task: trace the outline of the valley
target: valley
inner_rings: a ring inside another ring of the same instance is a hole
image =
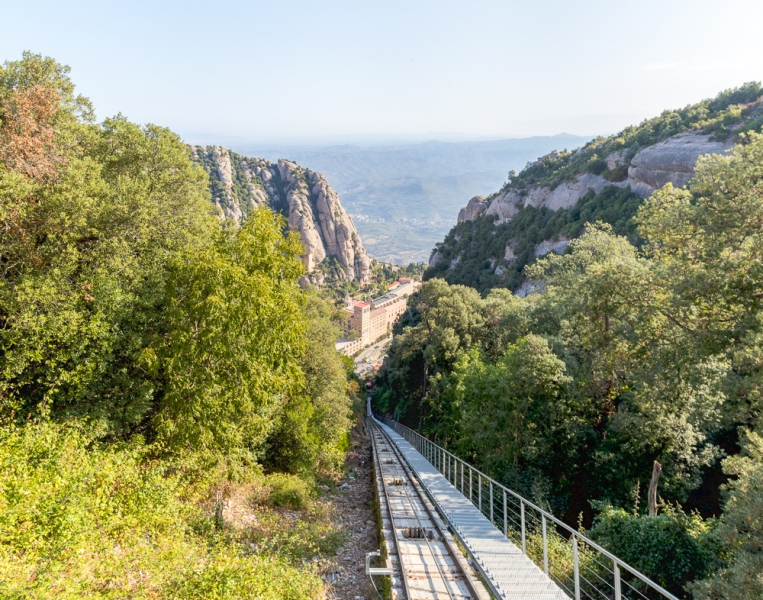
[[[521,169],[530,161],[555,149],[572,149],[586,143],[591,137],[562,134],[555,136],[542,136],[512,139],[477,141],[388,142],[320,147],[301,145],[258,145],[237,140],[229,142],[232,149],[242,154],[266,158],[272,162],[286,157],[304,167],[322,173],[337,192],[356,226],[370,255],[378,260],[398,264],[427,261],[433,247],[449,230],[465,200],[477,194],[487,195],[506,181],[508,171]]]

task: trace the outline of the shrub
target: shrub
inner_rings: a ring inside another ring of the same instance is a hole
[[[0,598],[110,598],[219,598],[298,599],[319,597],[323,586],[317,573],[298,567],[285,555],[271,553],[247,554],[242,546],[227,535],[215,532],[211,519],[186,498],[193,489],[178,475],[170,474],[170,461],[158,461],[151,457],[151,449],[136,438],[129,444],[107,447],[96,444],[77,424],[64,426],[45,422],[0,429]],[[293,481],[281,493],[298,488]]]
[[[672,593],[680,597],[684,596],[684,587],[688,582],[706,576],[718,564],[720,545],[714,533],[712,521],[703,521],[698,514],[687,515],[681,511],[667,507],[664,514],[652,517],[635,515],[612,507],[605,507],[597,518],[591,531],[592,538],[624,561],[651,578]]]
[[[276,507],[283,507],[298,510],[305,506],[311,495],[311,491],[307,483],[302,479],[294,475],[280,474],[273,474],[267,478],[267,482],[272,490],[269,497],[269,502]]]

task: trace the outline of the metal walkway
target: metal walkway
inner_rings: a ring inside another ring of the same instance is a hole
[[[505,600],[535,599],[540,600],[569,600],[568,596],[513,543],[498,531],[480,511],[465,497],[428,461],[409,443],[395,431],[374,419],[375,423],[395,446],[413,470],[420,482],[449,523],[460,542],[464,545],[494,593]]]

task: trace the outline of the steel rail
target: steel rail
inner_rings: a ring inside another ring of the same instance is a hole
[[[483,512],[481,497],[481,489],[485,481],[494,485],[520,502],[520,507],[527,506],[538,512],[546,519],[551,521],[569,533],[574,545],[579,541],[594,549],[613,562],[615,580],[616,600],[621,600],[620,583],[620,570],[624,570],[638,579],[646,585],[670,600],[679,600],[679,599],[643,574],[556,517],[461,459],[417,432],[391,419],[384,417],[377,418],[406,438],[406,433],[417,441],[413,445],[436,468],[441,471],[443,462],[448,458],[462,465],[462,474],[464,468],[468,469],[470,478],[469,495],[465,494],[463,488],[460,492],[474,504],[474,500],[471,487],[472,473],[476,473],[479,480],[480,501],[477,509]],[[579,597],[579,586],[575,595]],[[491,496],[491,505],[494,500]],[[522,534],[524,538],[524,528]]]
[[[373,429],[381,435],[387,447],[391,449],[410,484],[405,486],[404,494],[426,543],[449,598],[456,600],[456,596],[449,590],[448,581],[456,582],[458,580],[453,576],[448,577],[440,566],[438,558],[426,534],[426,529],[423,525],[418,512],[408,492],[408,487],[412,488],[434,529],[439,533],[441,538],[445,539],[444,533],[441,529],[435,516],[430,509],[427,502],[416,484],[416,479],[399,450],[386,433],[377,425],[372,423]],[[479,600],[479,594],[474,587],[473,583],[446,540],[443,544],[454,565],[454,570],[460,572],[467,587],[474,600]],[[382,475],[382,484],[384,488],[393,531],[397,538],[397,529],[394,522],[385,483]],[[403,566],[403,557],[397,545],[403,580],[407,579]],[[381,467],[380,455],[373,435],[377,458]],[[409,585],[405,581],[406,593],[410,599]],[[421,588],[417,591],[426,591]],[[458,597],[464,597],[460,593]]]
[[[398,534],[394,520],[386,484],[384,480],[384,473],[378,447],[376,441],[375,436],[371,434],[372,445],[376,461],[379,471],[379,478],[384,495],[389,519],[393,534],[394,544],[398,557],[402,582],[406,599],[410,599],[410,592],[403,564],[402,555],[398,538]],[[383,514],[381,516],[383,521]]]
[[[407,460],[394,442],[389,438],[388,434],[375,424],[374,426],[387,440],[387,442],[397,456],[401,465],[408,477],[416,494],[434,526],[439,532],[444,541],[444,545],[454,564],[464,577],[464,583],[473,597],[477,600],[483,595],[477,589],[472,578],[466,571],[461,558],[457,552],[447,540],[446,533],[439,524],[438,519],[429,506],[428,500],[418,483],[418,477],[412,467],[407,464]],[[446,523],[446,531],[450,531],[447,525],[447,518],[443,517],[443,523]],[[433,507],[437,507],[436,501],[432,498],[432,503]]]
[[[446,578],[439,564],[417,511],[410,498],[406,488],[404,494],[414,516],[415,520],[418,524],[433,560],[440,576],[444,584],[449,597],[453,600],[455,599],[448,588]],[[382,469],[382,485],[385,491],[385,495],[390,521],[395,538],[398,550],[398,557],[401,567],[401,573],[404,583],[407,598],[410,599],[410,588],[408,584],[403,562],[403,555],[397,542],[398,531],[394,521],[386,483],[384,480]],[[379,432],[385,440],[387,447],[392,448],[394,453],[398,455],[394,446],[381,429],[373,425],[374,430]],[[401,457],[397,456],[398,462],[410,480],[410,477],[403,466]],[[378,447],[375,446],[380,467],[380,471],[382,465],[378,451]],[[422,504],[426,511],[426,507],[422,500]],[[435,525],[434,520],[430,518]]]
[[[455,599],[448,588],[445,575],[441,569],[420,518],[417,510],[410,498],[408,494],[407,486],[405,484],[403,492],[421,532],[440,576],[445,585],[446,592],[451,599]],[[382,484],[385,490],[385,495],[391,524],[396,540],[397,540],[398,531],[392,515],[392,510],[387,491],[387,486],[383,476],[383,469],[382,471]],[[401,573],[404,579],[407,579],[403,565],[403,555],[398,544],[398,556],[401,566]],[[374,425],[374,429],[382,434],[388,448],[393,448],[393,452],[397,453],[392,444],[378,427]],[[410,598],[409,592],[410,588],[406,583],[405,585],[407,597]],[[381,468],[381,462],[379,455],[377,446],[377,459]],[[403,468],[401,457],[397,456],[398,462]]]

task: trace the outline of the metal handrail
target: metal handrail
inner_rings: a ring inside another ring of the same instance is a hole
[[[543,547],[543,571],[549,576],[547,520],[570,533],[573,550],[573,568],[575,600],[580,600],[581,594],[579,555],[579,543],[594,549],[612,561],[614,581],[614,600],[622,600],[622,587],[621,570],[628,573],[665,598],[675,600],[679,599],[643,574],[556,517],[456,456],[417,432],[389,418],[381,417],[381,421],[396,431],[409,442],[434,466],[449,479],[452,474],[455,487],[474,504],[473,479],[476,474],[478,491],[477,506],[484,515],[482,489],[485,484],[490,485],[490,521],[495,526],[493,510],[494,497],[493,485],[503,492],[503,534],[508,537],[508,518],[507,494],[518,500],[520,505],[521,537],[522,552],[527,556],[525,507],[529,507],[541,515]],[[468,496],[464,493],[465,487],[464,468],[469,471]],[[459,463],[461,468],[460,476],[461,490],[458,485]],[[626,582],[627,586],[643,596],[644,595]]]

